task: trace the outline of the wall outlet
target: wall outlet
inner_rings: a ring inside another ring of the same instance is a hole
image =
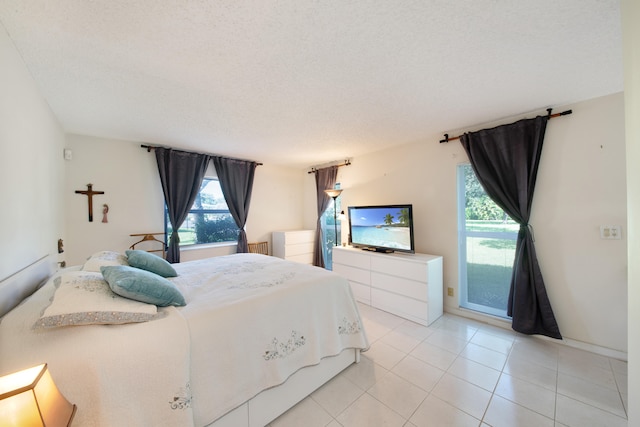
[[[452,287],[448,287],[447,290],[447,292],[448,296],[453,297],[454,295],[454,289]]]
[[[621,240],[621,226],[617,225],[600,225],[600,235],[601,239],[610,239]]]

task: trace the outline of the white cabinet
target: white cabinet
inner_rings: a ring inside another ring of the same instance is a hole
[[[274,231],[272,235],[273,256],[302,263],[309,264],[313,264],[313,255],[315,230],[295,230],[291,231]]]
[[[350,247],[334,247],[333,252],[333,271],[348,279],[355,297],[358,301],[427,326],[440,317],[443,312],[443,294],[442,257],[433,255],[395,253],[391,254],[370,252]]]

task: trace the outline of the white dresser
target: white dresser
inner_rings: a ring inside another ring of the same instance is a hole
[[[309,264],[313,264],[313,254],[315,230],[293,230],[291,231],[274,231],[272,234],[272,239],[273,255],[277,257],[302,263]]]
[[[376,253],[350,247],[334,247],[333,252],[333,271],[348,279],[355,297],[358,301],[424,325],[430,324],[443,314],[443,289],[442,256],[419,254],[391,253]]]

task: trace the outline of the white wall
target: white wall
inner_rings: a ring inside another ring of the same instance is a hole
[[[627,230],[624,115],[624,99],[621,93],[570,106],[575,111],[573,115],[553,120],[548,124],[531,219],[534,228],[537,253],[553,308],[562,333],[565,338],[627,352]],[[621,225],[622,240],[601,240],[599,226],[604,224]]]
[[[72,265],[79,264],[90,255],[101,250],[123,251],[137,240],[129,234],[163,232],[163,197],[155,164],[155,157],[135,143],[68,134],[67,147],[73,154],[72,160],[65,161],[66,174],[65,191],[66,216],[68,236],[67,247],[67,264]],[[88,201],[87,196],[75,193],[76,190],[86,190],[87,183],[93,183],[93,191],[104,191],[105,195],[94,195],[93,200],[93,222],[88,222]],[[102,210],[105,203],[109,206],[108,223],[102,223]]]
[[[137,143],[77,135],[69,135],[67,146],[73,153],[73,160],[65,162],[66,174],[65,195],[68,238],[67,245],[67,261],[69,265],[79,264],[92,253],[102,250],[124,251],[137,240],[129,234],[141,233],[164,232],[163,212],[164,204],[154,153],[149,153]],[[267,165],[257,167],[256,171],[249,216],[246,228],[249,241],[271,241],[271,232],[278,229],[291,229],[300,228],[302,224],[302,183],[300,179],[300,170]],[[224,255],[237,252],[235,245],[219,245],[203,249],[185,249],[181,251],[181,260],[186,261],[212,256]],[[94,191],[105,191],[104,195],[94,195],[94,222],[88,222],[87,196],[75,194],[75,190],[86,190],[87,183],[92,183]],[[109,204],[108,223],[101,223],[103,203]]]
[[[0,281],[44,256],[52,254],[55,261],[57,255],[57,240],[65,237],[64,229],[62,191],[64,177],[62,154],[64,143],[64,133],[40,93],[4,28],[0,25],[0,111],[0,193],[1,197],[0,222],[2,229],[0,240]]]
[[[547,130],[531,219],[535,235],[537,252],[551,302],[563,336],[567,339],[601,347],[615,355],[627,351],[626,190],[624,140],[624,96],[620,93],[553,110],[573,109],[574,114],[550,121]],[[456,210],[456,165],[468,160],[459,141],[439,145],[440,134],[421,142],[354,158],[351,166],[339,168],[338,179],[342,186],[342,206],[369,204],[410,203],[414,206],[416,252],[444,255],[444,287],[454,287],[455,297],[445,297],[445,310],[458,312],[458,260]],[[624,240],[612,241],[599,239],[600,224],[622,225]],[[306,197],[305,226],[313,225],[315,213],[315,198]],[[315,191],[314,182],[312,176],[304,181],[309,194]],[[347,230],[342,231],[346,241]]]
[[[640,167],[640,123],[638,119],[640,115],[640,28],[637,24],[640,20],[640,3],[635,0],[622,0],[622,12],[625,98],[627,183],[628,223],[629,230],[628,235],[629,283],[628,288],[628,322],[629,326],[628,341],[628,400],[627,409],[629,426],[640,425],[640,312],[638,308],[640,304],[640,265],[637,261],[640,257]]]

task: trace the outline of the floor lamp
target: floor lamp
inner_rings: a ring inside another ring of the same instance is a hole
[[[324,191],[329,196],[333,198],[334,215],[334,219],[335,241],[335,246],[338,246],[338,241],[337,243],[338,238],[337,231],[337,220],[336,201],[337,197],[341,194],[342,190],[343,189],[329,189]]]

